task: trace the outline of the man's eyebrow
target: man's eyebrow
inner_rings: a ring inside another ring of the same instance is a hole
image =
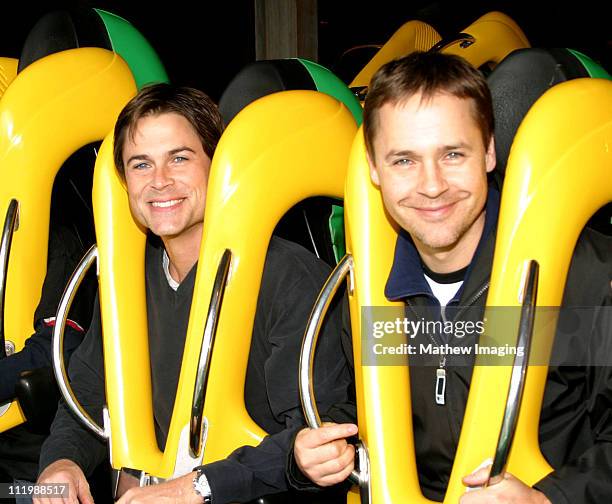
[[[137,154],[132,156],[127,160],[125,164],[128,165],[133,161],[150,161],[151,159],[148,155],[144,154]]]
[[[459,143],[443,146],[441,150],[445,151],[461,149],[472,150],[472,148],[468,143],[462,142],[457,142]]]
[[[168,150],[167,156],[171,156],[180,152],[187,151],[195,154],[196,152],[195,150],[189,147],[185,146],[181,146],[176,148],[169,151]]]
[[[392,159],[402,157],[407,157],[411,158],[420,157],[416,152],[409,150],[392,150],[384,157],[385,161],[388,162]]]

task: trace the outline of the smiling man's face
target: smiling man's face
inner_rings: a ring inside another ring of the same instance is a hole
[[[149,115],[140,119],[135,126],[132,136],[128,135],[123,148],[123,158],[130,208],[135,219],[141,224],[163,239],[192,236],[200,240],[206,200],[206,193],[211,161],[204,151],[199,136],[188,120],[176,113],[164,113],[157,115]]]
[[[484,210],[487,194],[487,173],[495,167],[495,156],[493,142],[485,146],[482,134],[474,117],[471,100],[438,93],[429,100],[421,101],[420,93],[399,104],[388,103],[379,108],[377,120],[378,128],[373,143],[374,159],[369,159],[373,183],[380,187],[386,209],[398,224],[410,234],[423,257],[464,249],[473,252],[478,244],[484,225]]]

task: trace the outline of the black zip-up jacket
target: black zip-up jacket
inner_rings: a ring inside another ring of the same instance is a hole
[[[569,503],[612,502],[612,368],[604,366],[577,365],[575,352],[564,358],[567,348],[581,349],[584,355],[612,355],[611,303],[612,255],[612,240],[591,230],[585,230],[579,239],[571,264],[562,305],[566,307],[603,307],[589,334],[558,334],[544,396],[540,422],[540,444],[543,454],[556,470],[535,485],[554,504]],[[447,358],[446,405],[440,406],[434,400],[437,365],[411,365],[411,385],[415,442],[420,483],[426,497],[442,501],[447,486],[459,438],[472,375],[472,367],[463,365],[453,366],[453,356]],[[482,320],[487,295],[494,252],[498,194],[492,190],[487,205],[487,217],[482,239],[461,289],[445,310],[447,317],[456,320]],[[412,261],[418,256],[408,236],[402,235],[398,240],[395,263],[387,287],[388,298],[405,300],[407,307],[407,316],[431,319],[433,308],[440,306],[424,282],[411,286],[412,293],[393,290],[393,281],[400,276],[406,278],[400,267],[398,254],[404,253],[404,266],[415,269],[417,265],[406,261],[406,250],[401,251],[401,247],[412,248]],[[450,345],[469,345],[473,343],[468,337],[448,339]],[[422,334],[415,342],[429,343]],[[422,276],[422,269],[417,268],[418,274]]]

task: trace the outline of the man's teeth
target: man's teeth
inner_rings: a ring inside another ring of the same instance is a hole
[[[181,199],[174,199],[176,200],[162,201],[164,202],[157,201],[151,202],[152,206],[157,207],[165,208],[168,207],[175,205],[181,202],[183,200]]]

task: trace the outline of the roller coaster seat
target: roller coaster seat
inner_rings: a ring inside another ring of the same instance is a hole
[[[549,88],[561,82],[573,79],[593,76],[593,65],[597,65],[585,56],[568,49],[551,49],[529,48],[514,51],[500,63],[487,79],[492,94],[495,119],[495,132],[497,163],[497,169],[504,172],[513,139],[522,120],[535,101]]]
[[[51,204],[52,208],[49,225],[50,229],[66,226],[71,227],[79,239],[82,250],[81,255],[95,242],[91,201],[91,193],[93,169],[83,169],[84,165],[93,167],[95,160],[95,146],[85,146],[76,153],[59,169],[54,185]],[[54,53],[85,46],[91,46],[109,49],[111,46],[99,16],[91,9],[85,9],[74,13],[63,11],[52,12],[44,16],[36,23],[27,36],[19,58],[18,74],[35,62]],[[50,366],[23,372],[15,387],[15,395],[27,420],[26,427],[37,434],[47,434],[56,411],[59,394]],[[91,296],[92,288],[85,288],[80,296]],[[61,292],[51,294],[58,302]]]
[[[104,11],[84,8],[51,12],[43,16],[33,27],[26,38],[17,64],[17,73],[21,73],[32,64],[50,55],[63,51],[86,47],[96,47],[119,53],[128,62],[135,80],[141,83],[168,80],[161,63],[148,43],[127,21]],[[50,229],[66,226],[71,228],[78,239],[82,256],[95,241],[91,195],[93,171],[99,141],[81,148],[70,157],[59,170],[55,179],[51,202]],[[59,395],[50,368],[26,371],[16,385],[15,393],[27,421],[26,427],[37,433],[46,434],[54,415]],[[89,316],[85,315],[82,320],[88,323],[95,290],[95,277],[91,274],[77,296],[77,304],[89,307]],[[134,48],[126,52],[121,44],[124,39],[134,40]],[[59,301],[61,290],[50,297]],[[134,56],[139,52],[142,61],[136,61]]]
[[[492,94],[495,123],[495,145],[497,161],[496,176],[503,178],[512,143],[520,124],[530,108],[540,96],[552,86],[572,79],[590,77],[611,79],[610,75],[600,66],[587,56],[571,49],[559,48],[548,49],[536,48],[515,50],[503,60],[488,77],[488,83]],[[594,215],[588,225],[608,235],[612,234],[612,205],[606,205]]]
[[[278,92],[292,90],[307,90],[318,91],[328,94],[346,105],[353,115],[357,124],[361,123],[362,111],[358,101],[346,85],[331,72],[322,66],[303,59],[284,59],[259,61],[249,64],[238,73],[227,87],[220,99],[219,108],[226,124],[230,123],[240,110],[252,102],[267,95]],[[294,207],[278,224],[274,234],[301,244],[333,266],[343,254],[344,246],[340,201],[329,198],[321,197],[307,200]]]
[[[82,9],[73,11],[54,11],[43,16],[32,28],[26,38],[20,56],[18,66],[19,73],[32,63],[48,55],[62,51],[82,47],[97,47],[112,50],[112,46],[102,20],[93,9]]]

